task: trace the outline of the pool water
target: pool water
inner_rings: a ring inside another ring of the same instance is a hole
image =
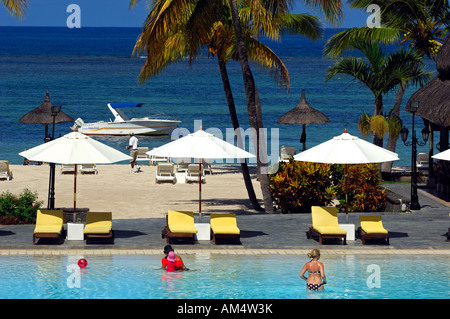
[[[305,281],[298,277],[303,264],[309,260],[305,256],[283,255],[220,255],[204,253],[182,256],[186,265],[193,271],[178,273],[168,273],[159,269],[162,256],[148,255],[122,255],[85,257],[89,263],[86,269],[80,269],[76,264],[80,256],[0,256],[1,269],[0,276],[0,298],[13,299],[21,298],[28,299],[42,298],[59,299],[99,298],[134,299],[188,298],[195,299],[228,299],[232,298],[249,299],[381,299],[446,299],[450,297],[450,281],[449,256],[347,255],[322,256],[328,282],[324,291],[318,292],[305,291]]]

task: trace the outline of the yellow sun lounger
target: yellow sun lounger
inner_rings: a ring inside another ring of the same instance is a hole
[[[310,238],[314,235],[319,236],[319,243],[322,244],[322,238],[344,238],[344,246],[346,243],[346,236],[347,232],[338,225],[337,212],[336,207],[328,207],[312,206],[311,209],[312,221],[312,225],[309,229],[308,238]]]
[[[38,210],[37,213],[36,224],[35,229],[33,235],[33,246],[35,243],[36,238],[57,238],[58,245],[61,243],[63,228],[63,210]]]
[[[213,243],[216,244],[216,237],[223,238],[237,238],[238,243],[240,244],[240,229],[237,227],[236,216],[235,214],[228,214],[211,214],[210,227],[211,225],[211,234],[213,239]]]
[[[194,217],[193,212],[187,211],[177,211],[169,210],[166,219],[167,224],[163,231],[163,238],[166,237],[167,239],[167,243],[170,243],[170,239],[176,237],[186,237],[190,239],[193,245],[194,241],[194,234],[198,233],[194,223]]]
[[[84,229],[84,233],[87,245],[91,242],[91,239],[99,238],[106,239],[112,244],[114,243],[114,232],[112,229],[112,212],[88,212],[86,215],[86,224]]]
[[[360,216],[360,226],[358,230],[359,235],[362,240],[362,244],[365,245],[365,240],[370,239],[385,238],[387,242],[387,245],[389,245],[389,235],[388,231],[384,228],[382,223],[381,216],[377,215],[373,215],[369,216]]]

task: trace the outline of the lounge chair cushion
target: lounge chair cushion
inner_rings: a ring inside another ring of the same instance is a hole
[[[194,219],[193,212],[181,211],[172,211],[172,210],[168,212],[168,225],[170,232],[175,233],[196,233],[198,232],[194,224]]]
[[[313,226],[314,229],[320,233],[324,235],[346,235],[347,233],[345,230],[339,227],[327,226]]]
[[[89,212],[86,216],[86,225],[84,229],[84,234],[109,234],[112,229],[112,212]]]
[[[37,210],[36,226],[34,232],[35,234],[40,233],[60,233],[62,229],[63,225],[63,210]]]
[[[237,228],[236,215],[234,214],[211,214],[211,229],[214,233],[215,234],[234,234],[239,235],[240,231],[238,227]]]
[[[339,227],[338,223],[337,214],[337,209],[338,208],[334,207],[311,206],[313,227],[320,226]]]
[[[365,232],[370,234],[371,233],[383,233],[387,234],[389,232],[382,226],[381,216],[375,215],[377,216],[360,216],[361,229]]]
[[[330,235],[332,234],[341,235],[345,235],[347,232],[338,225],[337,212],[336,207],[331,207],[313,206],[311,207],[313,228],[322,234],[326,234]]]

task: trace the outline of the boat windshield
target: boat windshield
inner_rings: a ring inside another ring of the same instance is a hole
[[[115,110],[120,116],[123,120],[124,121],[128,121],[130,120],[128,116],[119,108],[116,108]]]

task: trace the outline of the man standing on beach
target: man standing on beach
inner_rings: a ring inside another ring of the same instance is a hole
[[[138,152],[139,142],[137,137],[132,132],[128,135],[130,135],[129,144],[126,148],[127,149],[131,149],[130,154],[130,156],[133,158],[130,160],[131,164],[131,172],[134,173],[134,167],[135,165],[137,169],[136,173],[140,171],[140,167],[138,166],[136,161]]]

